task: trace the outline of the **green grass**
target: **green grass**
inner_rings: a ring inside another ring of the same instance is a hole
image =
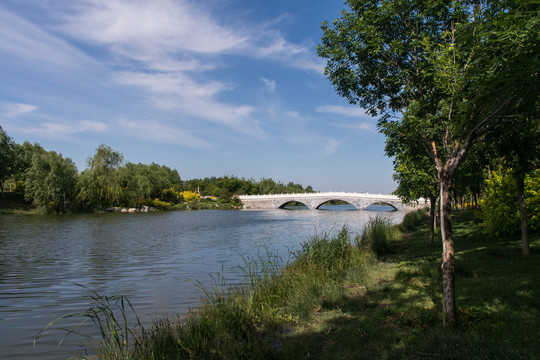
[[[102,357],[108,359],[367,359],[527,359],[537,358],[540,347],[540,233],[531,235],[532,252],[529,257],[521,257],[519,237],[491,238],[483,234],[472,213],[459,213],[454,216],[454,237],[456,245],[456,298],[460,323],[454,328],[442,328],[441,311],[441,295],[440,246],[429,246],[429,231],[422,225],[417,231],[400,234],[397,229],[380,219],[370,222],[362,235],[351,234],[346,227],[333,237],[323,234],[308,239],[283,268],[281,260],[274,254],[263,252],[253,259],[246,259],[244,266],[245,279],[242,285],[229,287],[218,277],[214,289],[206,289],[202,305],[184,317],[157,319],[151,327],[141,330],[128,357]]]

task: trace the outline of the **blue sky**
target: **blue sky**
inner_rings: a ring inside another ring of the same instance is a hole
[[[384,137],[376,132],[376,120],[338,96],[324,74],[324,60],[317,57],[316,48],[321,36],[320,22],[337,18],[344,4],[335,0],[275,0],[271,1],[221,0],[184,1],[180,0],[40,0],[1,0],[0,6],[0,124],[16,142],[38,142],[48,150],[54,150],[75,161],[80,172],[86,168],[86,160],[100,144],[106,144],[124,155],[126,161],[166,165],[178,170],[183,179],[230,175],[258,180],[264,177],[283,182],[293,181],[323,191],[390,193],[397,187],[392,178],[392,161],[384,156]]]

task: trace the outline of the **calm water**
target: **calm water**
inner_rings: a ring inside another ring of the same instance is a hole
[[[211,289],[213,280],[210,274],[224,273],[227,283],[240,282],[242,258],[254,256],[262,245],[287,259],[289,252],[315,233],[336,232],[345,224],[358,233],[370,217],[377,216],[377,211],[309,211],[273,210],[269,211],[224,211],[164,212],[137,214],[107,214],[48,216],[0,216],[0,359],[66,359],[75,353],[84,354],[79,346],[84,340],[75,336],[69,337],[61,347],[56,346],[64,333],[57,331],[39,339],[34,349],[33,342],[35,334],[50,322],[62,315],[83,311],[90,306],[90,292],[75,284],[81,284],[103,295],[124,295],[128,297],[144,324],[149,325],[152,319],[167,313],[182,313],[197,304],[202,292],[195,284],[196,279]],[[401,220],[402,213],[385,213],[397,222]],[[76,325],[75,320],[62,322],[64,326]],[[348,206],[337,206],[332,209],[345,210]]]

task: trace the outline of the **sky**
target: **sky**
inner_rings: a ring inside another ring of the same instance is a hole
[[[225,175],[257,180],[269,178],[285,183],[292,181],[322,191],[370,192],[390,194],[397,186],[392,179],[392,160],[384,156],[384,136],[377,133],[377,120],[339,96],[324,74],[325,60],[317,56],[316,48],[322,36],[321,21],[332,22],[346,6],[340,0],[153,0],[40,0],[1,0],[0,5],[0,126],[17,142],[36,142],[73,160],[80,172],[86,168],[86,161],[102,143],[123,154],[125,160],[134,163],[155,163],[177,169],[183,180]]]

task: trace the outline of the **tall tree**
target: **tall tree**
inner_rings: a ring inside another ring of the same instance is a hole
[[[25,198],[32,201],[36,206],[57,212],[65,212],[68,207],[69,200],[73,199],[74,191],[77,180],[77,170],[72,160],[68,158],[63,158],[61,154],[51,151],[44,153],[37,153],[33,156],[31,165],[26,174],[26,183]]]
[[[5,180],[9,178],[12,174],[14,170],[15,160],[14,142],[0,126],[0,187],[3,197],[5,197],[4,190],[4,184]]]
[[[88,170],[83,171],[80,175],[78,185],[78,197],[85,207],[90,206],[106,206],[117,205],[119,200],[121,191],[117,175],[116,173],[123,161],[123,155],[115,151],[109,146],[102,144],[96,150],[93,157],[87,159]]]
[[[492,39],[496,33],[502,31],[496,20],[502,14],[515,12],[515,3],[485,1],[447,0],[412,0],[347,0],[350,10],[344,10],[341,17],[330,26],[324,22],[322,42],[318,49],[319,55],[328,59],[325,71],[338,93],[348,99],[350,103],[364,106],[373,116],[380,116],[379,127],[384,130],[387,126],[398,127],[400,136],[407,138],[407,143],[419,142],[435,165],[440,188],[443,286],[443,324],[457,323],[454,277],[454,243],[451,224],[451,185],[459,165],[475,141],[507,119],[511,119],[519,110],[519,97],[513,89],[517,88],[517,81],[537,89],[537,73],[524,66],[517,70],[512,67],[515,55],[513,44],[503,47]],[[511,86],[493,88],[493,83],[512,82]],[[536,22],[532,29],[520,29],[524,32],[538,31]],[[520,74],[512,79],[508,78],[508,72]],[[532,36],[525,36],[525,41],[530,41]]]

